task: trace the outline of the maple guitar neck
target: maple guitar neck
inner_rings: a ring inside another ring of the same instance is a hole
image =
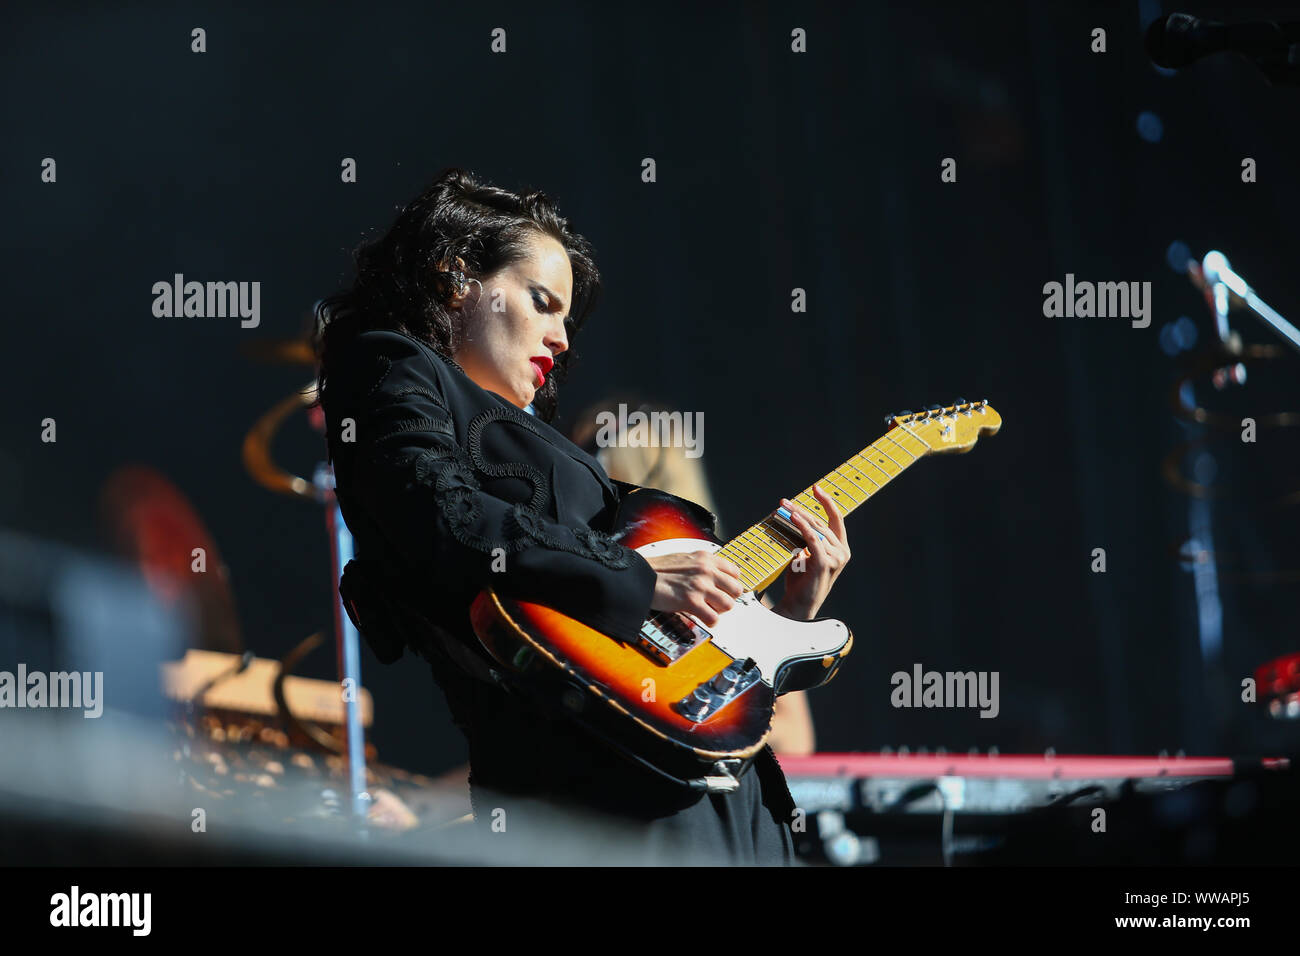
[[[981,435],[997,433],[1002,421],[986,401],[968,403],[958,399],[951,407],[933,406],[927,411],[888,416],[889,431],[815,482],[834,500],[841,515],[847,515],[881,491],[890,481],[928,454],[969,451]],[[738,566],[745,590],[759,591],[775,581],[804,547],[802,536],[782,507],[733,538],[718,552]],[[829,517],[809,486],[789,500],[826,522]]]

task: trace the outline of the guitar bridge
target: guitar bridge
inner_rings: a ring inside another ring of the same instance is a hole
[[[752,658],[743,661],[734,661],[725,667],[709,681],[699,685],[691,694],[675,703],[673,707],[678,713],[695,723],[700,723],[716,714],[724,707],[761,680],[761,671]]]
[[[710,637],[709,633],[686,617],[677,613],[663,612],[653,614],[641,625],[638,647],[652,659],[661,664],[671,664],[690,650]]]

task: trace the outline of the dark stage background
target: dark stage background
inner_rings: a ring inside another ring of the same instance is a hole
[[[1171,76],[1152,67],[1141,45],[1146,22],[1175,10],[1224,17],[1228,4],[748,5],[372,4],[34,6],[5,12],[3,181],[6,302],[0,525],[104,551],[98,494],[112,471],[132,462],[160,469],[197,507],[228,564],[246,647],[274,657],[330,622],[333,590],[321,509],[262,490],[240,466],[240,440],[258,415],[311,377],[307,369],[251,362],[241,345],[302,334],[313,302],[347,279],[352,248],[447,165],[461,165],[505,186],[544,188],[595,246],[606,286],[601,307],[574,346],[583,359],[561,398],[562,429],[590,402],[621,389],[705,416],[705,460],[725,528],[738,530],[879,435],[885,412],[984,397],[1004,415],[1004,430],[967,455],[926,461],[849,521],[853,559],[822,612],[848,621],[859,639],[841,677],[811,697],[820,750],[998,747],[1002,752],[1249,754],[1282,747],[1281,731],[1239,698],[1240,681],[1265,660],[1297,649],[1294,515],[1259,505],[1297,481],[1295,430],[1264,430],[1253,445],[1228,432],[1199,470],[1233,491],[1210,512],[1215,546],[1238,562],[1208,576],[1222,608],[1222,654],[1213,648],[1213,601],[1198,612],[1195,581],[1170,550],[1189,534],[1189,501],[1161,478],[1161,459],[1194,432],[1174,420],[1167,399],[1180,359],[1170,325],[1188,316],[1202,347],[1214,334],[1200,295],[1165,263],[1170,242],[1223,250],[1267,300],[1294,320],[1300,311],[1295,232],[1300,203],[1300,90],[1271,88],[1245,60],[1219,56]],[[382,667],[366,650],[362,677],[377,699],[374,739],[385,762],[437,772],[464,760],[465,747],[421,661]],[[1002,712],[893,709],[889,675],[918,663],[928,669],[999,671]],[[236,318],[154,318],[151,287],[178,272],[198,281],[261,281],[261,327],[243,330]],[[1152,320],[1044,318],[1043,283],[1077,279],[1153,283]],[[1239,418],[1295,408],[1296,356],[1254,367],[1245,389],[1196,395]],[[308,476],[324,447],[299,416],[275,446],[278,460]],[[334,677],[333,653],[319,650],[298,672]],[[1233,318],[1248,341],[1276,341],[1253,318]],[[1288,18],[1285,9],[1232,5],[1231,16]],[[340,183],[342,158],[356,158],[359,182]],[[207,30],[207,53],[190,53],[192,27]],[[1107,29],[1107,53],[1090,53],[1092,28]],[[1241,182],[1242,157],[1258,161],[1258,183]],[[957,159],[957,183],[940,182],[942,158]],[[39,441],[43,418],[57,420],[58,443]],[[807,29],[807,53],[790,52],[793,28]],[[43,158],[57,160],[57,183],[40,182]],[[808,312],[790,312],[794,287],[807,290]],[[507,53],[489,52],[496,26],[507,30]],[[641,181],[643,158],[656,159],[657,183]],[[1093,548],[1106,549],[1107,572],[1092,573]]]

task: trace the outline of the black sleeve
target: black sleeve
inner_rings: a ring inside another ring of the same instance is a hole
[[[360,508],[409,567],[430,569],[433,574],[450,577],[448,590],[489,587],[506,597],[546,605],[614,637],[634,642],[653,597],[656,574],[644,558],[596,529],[559,525],[535,506],[554,497],[546,486],[529,501],[516,504],[485,492],[479,483],[482,477],[456,435],[456,428],[440,375],[451,374],[411,340],[391,333],[369,332],[351,342],[343,380],[336,383],[333,370],[326,384],[329,442],[340,489],[354,508]],[[336,384],[347,397],[343,403],[356,411],[353,441],[342,434],[341,419],[349,413],[333,407]],[[523,464],[495,464],[494,471],[528,475],[550,486],[539,470]]]

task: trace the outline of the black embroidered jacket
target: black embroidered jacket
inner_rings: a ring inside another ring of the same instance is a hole
[[[546,604],[607,634],[634,642],[652,600],[656,574],[643,557],[609,538],[622,484],[611,481],[596,460],[551,427],[476,384],[452,361],[416,339],[388,330],[357,335],[343,358],[331,358],[322,399],[340,507],[354,538],[358,559],[385,568],[384,577],[414,600],[468,652],[482,654],[469,622],[469,603],[485,586],[516,599]],[[547,716],[498,687],[468,676],[463,653],[455,659],[417,647],[429,661],[470,750],[472,800],[481,791],[538,795],[650,820],[676,813],[702,801],[702,794],[672,785],[620,757],[569,722]],[[789,820],[794,806],[770,747],[754,763],[781,820]],[[381,661],[396,660],[403,643],[385,645],[375,629],[361,629]]]
[[[359,334],[349,345],[349,355],[328,367],[323,402],[340,506],[361,558],[377,557],[402,568],[423,592],[420,597],[453,631],[468,632],[468,605],[477,592],[488,586],[509,597],[546,604],[605,633],[633,641],[650,608],[656,574],[643,557],[608,537],[620,493],[597,462],[555,429],[474,383],[455,363],[418,340],[389,330]]]

